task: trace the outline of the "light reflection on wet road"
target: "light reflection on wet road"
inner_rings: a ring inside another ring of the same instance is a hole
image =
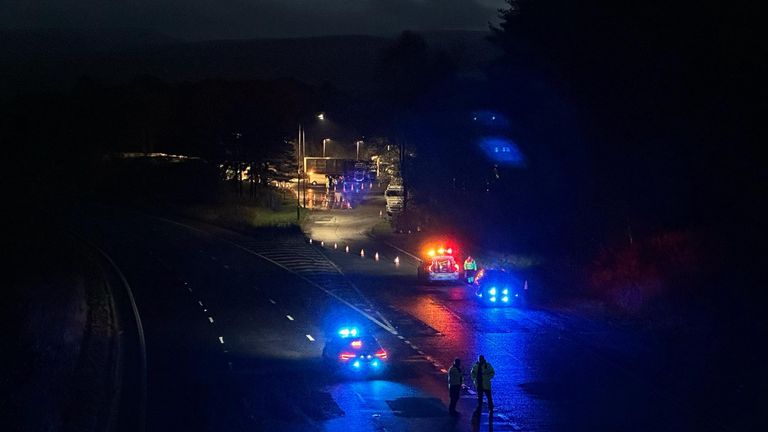
[[[481,308],[465,286],[425,286],[417,284],[414,263],[397,250],[369,238],[365,229],[379,222],[380,199],[371,206],[316,214],[309,232],[316,241],[305,247],[320,250],[334,261],[398,329],[398,337],[381,330],[377,334],[392,356],[392,369],[380,380],[337,379],[318,359],[324,339],[324,315],[338,306],[326,294],[222,239],[203,225],[188,228],[137,215],[99,215],[87,227],[114,253],[136,291],[137,299],[146,319],[150,366],[150,430],[166,430],[171,426],[194,430],[440,430],[564,430],[677,430],[689,427],[688,419],[678,411],[688,407],[660,391],[655,375],[664,365],[663,351],[632,331],[564,308]],[[484,354],[497,370],[493,385],[497,409],[492,425],[485,413],[477,424],[469,421],[475,400],[466,393],[458,406],[463,415],[456,420],[445,415],[447,392],[444,370],[456,356],[462,359],[466,375],[478,354]],[[352,251],[367,249],[366,257],[344,251],[348,245]],[[198,407],[194,416],[185,417],[191,406]],[[271,245],[278,249],[283,241],[277,237]],[[399,266],[392,263],[395,256],[404,257]]]

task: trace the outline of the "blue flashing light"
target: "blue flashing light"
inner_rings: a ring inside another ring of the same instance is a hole
[[[509,297],[505,296],[501,298],[501,300],[506,303],[509,302]]]
[[[342,337],[344,338],[349,337],[356,337],[358,334],[358,329],[353,327],[354,328],[343,328],[339,330],[338,334]]]
[[[372,367],[376,368],[377,366],[378,368],[379,364],[378,360],[375,360],[371,362]]]
[[[505,137],[492,136],[488,137],[484,137],[479,140],[478,144],[484,151],[489,158],[496,163],[506,165],[517,167],[523,167],[526,163],[525,157],[515,142]]]
[[[355,360],[357,361],[354,361],[352,365],[356,368],[360,368],[361,364],[359,360]]]
[[[497,294],[497,290],[496,287],[492,287],[489,291],[490,296],[491,295],[495,295]]]
[[[492,302],[496,302],[496,297],[490,297],[490,301]]]

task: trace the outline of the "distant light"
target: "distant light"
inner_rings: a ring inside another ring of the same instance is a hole
[[[478,144],[484,151],[489,159],[497,163],[507,165],[521,167],[525,166],[525,158],[515,142],[506,137],[496,136],[489,136],[479,139]]]
[[[320,113],[317,115],[317,119],[323,121],[321,120],[325,120],[325,118],[324,113]]]
[[[360,340],[356,340],[351,343],[351,345],[352,347],[357,348],[361,348],[362,346],[362,341]]]

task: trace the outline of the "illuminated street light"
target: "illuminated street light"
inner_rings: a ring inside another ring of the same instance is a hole
[[[325,118],[324,113],[320,113],[317,115],[317,119],[322,121],[326,119]]]

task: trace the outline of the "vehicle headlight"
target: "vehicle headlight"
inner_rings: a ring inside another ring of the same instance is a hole
[[[492,302],[496,302],[496,297],[490,297],[490,301]]]
[[[503,289],[502,294],[506,295],[510,294],[509,293],[508,289],[504,288],[506,289]]]
[[[505,303],[509,301],[509,298],[506,296],[505,296],[501,298],[502,302],[506,302]]]
[[[489,294],[492,295],[496,295],[497,292],[496,287],[493,287],[489,289]]]

